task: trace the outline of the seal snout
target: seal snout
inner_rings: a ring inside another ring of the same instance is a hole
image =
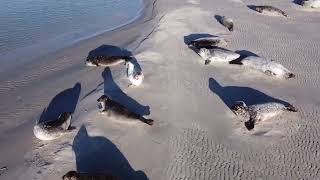
[[[85,65],[88,66],[98,66],[92,62],[92,61],[88,59],[85,61]]]
[[[193,48],[194,46],[194,44],[192,43],[190,43],[186,45],[190,48]]]

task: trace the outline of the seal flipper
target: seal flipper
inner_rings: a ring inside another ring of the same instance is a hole
[[[211,62],[212,61],[208,59],[206,60],[205,61],[205,65],[209,65]]]
[[[298,109],[290,104],[288,105],[286,105],[286,110],[293,112],[298,112]]]
[[[147,119],[143,117],[141,117],[140,120],[145,123],[151,126],[153,125],[154,120],[150,119]]]

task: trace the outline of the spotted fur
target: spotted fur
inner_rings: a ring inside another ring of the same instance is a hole
[[[198,51],[199,56],[203,58],[205,61],[206,66],[208,64],[212,62],[210,61],[217,62],[229,62],[236,59],[240,57],[240,54],[234,52],[226,49],[220,48],[214,48],[210,49],[202,48]]]
[[[86,61],[86,65],[89,66],[100,67],[98,66],[104,67],[108,67],[115,66],[122,63],[125,63],[131,59],[131,57],[129,56],[105,56],[99,55],[101,56],[97,56],[89,58]]]
[[[149,125],[153,125],[153,120],[151,119],[147,119],[142,116],[132,112],[122,105],[117,102],[112,100],[108,97],[105,95],[103,95],[97,100],[99,104],[98,105],[100,112],[101,113],[107,115],[108,117],[119,118],[124,118],[135,121],[140,121],[145,123]]]
[[[242,65],[249,68],[262,72],[267,75],[279,78],[286,78],[284,79],[294,78],[295,76],[294,74],[282,65],[270,59],[254,56],[249,56],[245,58],[240,60],[241,61],[233,61],[229,63],[232,64],[237,64]]]
[[[205,37],[203,38],[199,38],[192,41],[187,45],[191,48],[198,48],[196,49],[204,48],[211,49],[209,48],[220,47],[225,47],[227,46],[227,42],[224,38],[218,37]]]
[[[255,6],[255,10],[260,13],[265,15],[274,16],[282,16],[287,17],[288,15],[283,11],[275,7],[271,6]]]
[[[262,121],[273,118],[274,117],[280,114],[285,111],[288,111],[297,112],[297,109],[291,105],[286,105],[279,103],[274,102],[259,104],[248,106],[242,101],[240,101],[235,103],[231,108],[232,111],[238,116],[245,121],[245,126],[246,126],[248,130],[252,130],[257,122]]]

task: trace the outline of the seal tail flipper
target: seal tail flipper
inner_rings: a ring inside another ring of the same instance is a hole
[[[254,130],[255,124],[254,120],[250,119],[251,120],[246,121],[244,124],[246,128],[247,128],[250,132],[253,128]]]
[[[140,120],[145,123],[151,126],[153,125],[154,121],[155,120],[149,119],[148,119],[141,117]]]
[[[298,109],[295,107],[289,104],[289,105],[286,106],[286,110],[293,112],[298,112]]]
[[[295,78],[295,74],[291,73],[288,73],[286,78],[288,79],[291,78]]]
[[[231,33],[234,29],[233,24],[229,26],[228,29]]]
[[[283,16],[288,17],[288,15],[284,12],[282,12]]]

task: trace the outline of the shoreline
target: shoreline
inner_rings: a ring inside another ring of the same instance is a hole
[[[129,25],[140,19],[144,12],[148,0],[142,0],[142,6],[134,17],[133,17],[128,21],[124,23],[108,29],[102,30],[89,34],[82,32],[75,32],[71,34],[82,34],[82,36],[80,37],[68,39],[70,35],[66,35],[66,34],[55,37],[54,39],[42,40],[33,45],[28,46],[5,52],[1,53],[2,58],[7,60],[14,61],[7,64],[5,62],[1,68],[0,66],[0,73],[5,73],[8,71],[18,67],[18,68],[28,63],[32,63],[32,60],[36,60],[35,61],[43,56],[57,52],[61,51],[74,45],[98,36],[120,29],[125,26]],[[44,53],[38,50],[45,50]],[[33,52],[39,52],[36,54]],[[15,55],[19,53],[21,55]]]

